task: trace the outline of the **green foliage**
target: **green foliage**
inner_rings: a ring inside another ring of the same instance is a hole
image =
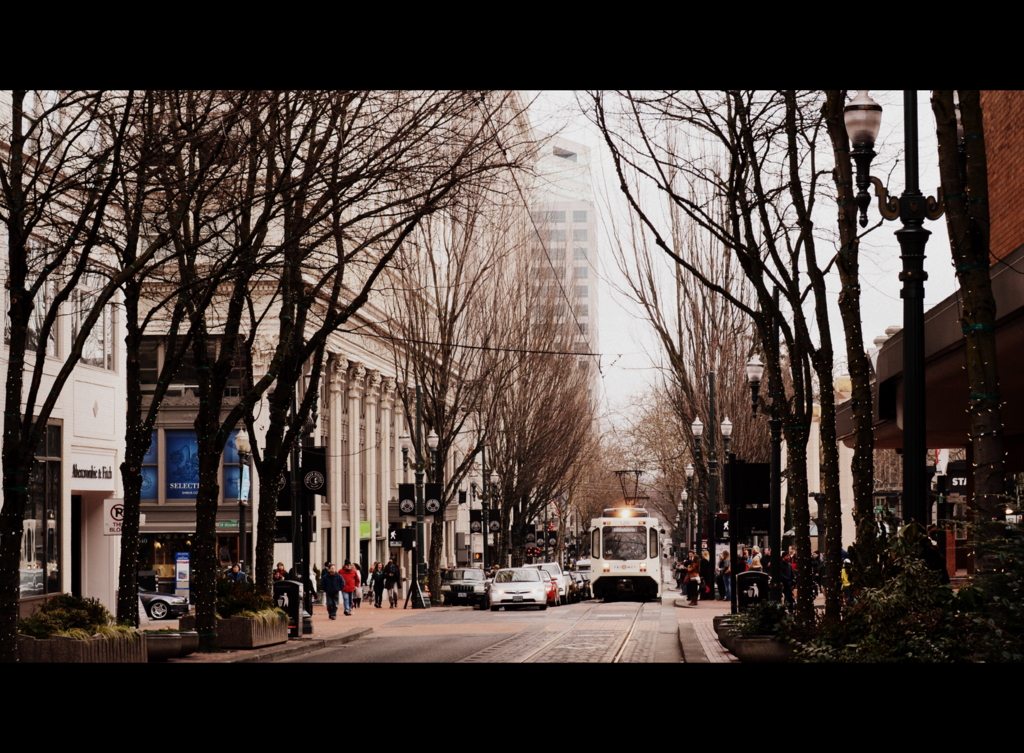
[[[979,539],[979,560],[990,566],[987,571],[976,574],[971,585],[960,590],[958,597],[962,607],[972,618],[975,632],[979,633],[978,648],[978,659],[991,662],[1024,662],[1024,532],[1020,525],[1000,525],[987,532],[975,528],[973,532]]]
[[[238,615],[243,612],[257,613],[267,610],[273,610],[277,607],[272,598],[259,592],[255,584],[230,581],[226,579],[218,579],[217,584],[217,601],[216,610],[218,615],[223,618],[227,618]]]
[[[790,625],[793,621],[791,616],[787,611],[783,603],[773,599],[766,599],[759,602],[746,612],[737,616],[732,623],[738,633],[743,636],[763,635],[779,635],[786,634]]]
[[[97,599],[76,597],[69,594],[60,594],[48,600],[31,616],[19,621],[18,628],[19,633],[42,639],[58,636],[64,636],[84,639],[96,634],[107,634],[109,628],[113,628],[113,616]]]
[[[856,603],[847,608],[841,624],[832,628],[819,629],[811,639],[797,642],[798,652],[793,661],[850,663],[855,662],[959,662],[975,660],[980,638],[974,619],[963,610],[959,599],[949,586],[940,585],[938,574],[928,568],[920,555],[920,539],[917,531],[908,526],[890,539],[884,571],[889,575],[881,587],[862,589]]]

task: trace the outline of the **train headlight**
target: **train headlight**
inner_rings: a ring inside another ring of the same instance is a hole
[[[606,562],[604,563],[603,564],[603,571],[605,572],[609,572],[610,570],[610,563]]]

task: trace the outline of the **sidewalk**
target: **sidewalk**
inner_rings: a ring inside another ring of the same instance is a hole
[[[713,625],[714,616],[730,613],[730,606],[729,602],[713,600],[698,601],[698,606],[691,606],[683,594],[673,585],[665,584],[663,598],[666,602],[676,596],[674,603],[679,630],[679,637],[684,663],[738,663],[738,659],[726,650],[719,641]]]
[[[248,663],[274,660],[307,653],[328,647],[342,645],[370,634],[396,620],[419,613],[423,610],[403,609],[404,601],[399,601],[399,608],[391,609],[385,601],[381,609],[374,608],[372,600],[363,600],[360,609],[352,609],[352,616],[345,616],[340,608],[336,620],[329,620],[326,606],[314,605],[312,619],[313,633],[289,640],[285,643],[253,650],[227,650],[215,653],[195,653],[183,658],[171,659],[166,663]],[[159,624],[165,627],[177,627],[177,621],[166,620]]]

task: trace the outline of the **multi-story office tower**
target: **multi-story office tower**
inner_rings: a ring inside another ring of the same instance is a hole
[[[599,350],[598,323],[597,216],[592,187],[589,147],[557,136],[543,140],[536,166],[537,173],[532,208],[532,216],[537,234],[534,250],[538,283],[546,280],[557,312],[565,311],[567,348],[581,354],[597,354]],[[590,396],[593,401],[599,397],[598,357],[581,358],[580,367],[590,371]]]

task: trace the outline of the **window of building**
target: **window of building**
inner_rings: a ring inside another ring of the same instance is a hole
[[[88,335],[82,350],[81,363],[113,371],[115,367],[115,308],[112,302],[107,302]],[[77,338],[82,327],[98,300],[96,294],[89,292],[101,289],[107,281],[97,275],[85,275],[83,279],[83,288],[72,291],[73,336]]]
[[[573,231],[573,240],[579,242],[587,242],[588,238],[586,229],[578,229]]]
[[[564,223],[566,220],[566,211],[536,211],[531,213],[531,215],[534,221],[540,223],[550,222],[557,223]]]
[[[589,290],[589,286],[576,286],[576,297],[583,298],[588,297]]]
[[[549,231],[549,240],[552,242],[566,242],[566,231],[562,229],[553,229]]]
[[[156,388],[157,379],[167,356],[166,347],[161,338],[144,338],[139,350],[141,388],[143,394],[152,395]],[[191,345],[184,354],[176,372],[172,377],[166,393],[167,397],[181,397],[187,389],[198,394],[198,373],[195,366],[194,352]],[[236,397],[240,395],[246,366],[244,349],[239,349],[236,354],[234,367],[229,374],[224,393],[226,397]],[[211,338],[207,350],[211,363],[219,356],[220,338]]]
[[[19,593],[21,599],[60,592],[60,542],[62,427],[58,425],[49,425],[36,451],[36,462],[28,481],[28,496],[24,517],[19,570],[21,575]]]
[[[589,304],[580,304],[575,306],[574,310],[577,317],[585,317],[589,316]]]
[[[587,259],[587,249],[584,247],[574,247],[574,259],[579,260],[583,260]]]
[[[26,351],[35,353],[40,342],[45,316],[51,308],[56,297],[56,284],[49,280],[44,283],[41,291],[37,294],[32,313],[27,324],[26,341]],[[10,293],[5,284],[3,301],[4,307],[4,345],[10,345],[11,325],[9,314],[10,308]],[[57,334],[58,328],[55,323],[48,334],[46,348],[46,355],[55,358],[58,354],[58,343]],[[42,246],[34,242],[30,242],[29,247],[33,252]],[[6,282],[8,278],[6,263],[2,271]]]
[[[588,279],[588,267],[583,266],[581,267],[575,267],[575,279]]]
[[[588,334],[589,324],[585,322],[579,324],[579,332],[582,334]]]
[[[573,210],[573,223],[587,223],[587,211]]]
[[[554,247],[549,250],[549,257],[553,260],[564,260],[566,257],[566,253],[565,248],[560,246],[561,247]]]

